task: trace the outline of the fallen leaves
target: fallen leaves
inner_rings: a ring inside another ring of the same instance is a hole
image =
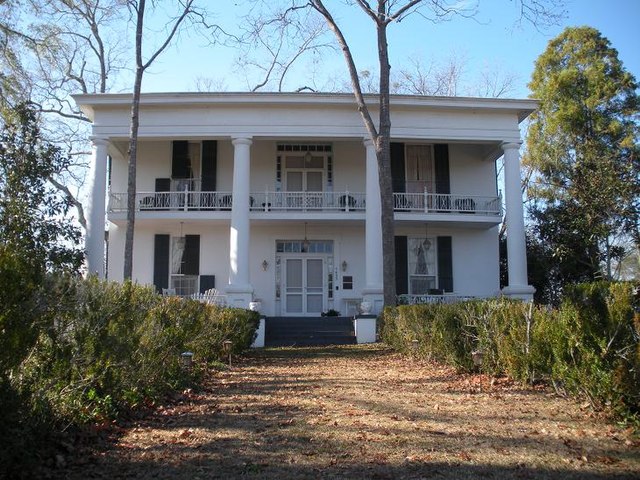
[[[116,434],[112,450],[94,454],[96,477],[170,477],[162,465],[175,465],[176,476],[191,477],[236,478],[243,475],[253,478],[420,478],[405,473],[431,465],[449,465],[439,471],[446,478],[464,477],[461,465],[481,465],[488,473],[522,469],[523,476],[534,478],[551,465],[573,473],[624,475],[640,472],[639,444],[631,433],[586,417],[577,405],[537,388],[531,390],[506,378],[483,375],[457,375],[454,369],[431,362],[410,361],[378,345],[319,350],[303,349],[255,351],[228,370],[205,377],[202,391],[186,390],[153,411],[150,416],[125,428],[103,427]],[[67,478],[87,478],[85,461],[61,468]]]

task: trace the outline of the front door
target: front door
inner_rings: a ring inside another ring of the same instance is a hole
[[[324,262],[323,258],[303,257],[305,258],[284,258],[285,288],[285,311],[287,315],[318,315],[324,311],[324,287],[323,282],[324,276]]]

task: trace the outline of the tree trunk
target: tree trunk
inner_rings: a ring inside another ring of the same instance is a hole
[[[390,141],[391,131],[390,106],[390,68],[388,54],[387,33],[386,29],[387,23],[380,19],[377,26],[378,53],[380,66],[379,93],[380,110],[379,115],[379,133],[376,145],[376,154],[378,162],[379,182],[381,201],[381,215],[382,237],[384,302],[385,305],[395,305],[396,301],[394,219],[394,202],[391,175]],[[380,8],[384,8],[384,2],[380,2]],[[384,10],[378,12],[383,14]]]
[[[139,0],[137,11],[136,28],[136,70],[134,88],[131,111],[131,120],[129,150],[127,201],[127,223],[124,258],[124,280],[132,279],[135,214],[137,145],[139,124],[139,108],[141,88],[141,84],[144,71],[144,67],[142,63],[142,37],[145,7],[145,0]]]
[[[375,22],[378,34],[378,48],[380,64],[380,120],[379,131],[375,126],[364,98],[357,71],[350,49],[340,29],[330,13],[325,7],[322,0],[313,0],[310,5],[325,18],[329,27],[333,31],[342,50],[348,69],[357,106],[365,127],[375,145],[379,176],[379,184],[381,199],[382,258],[370,260],[383,262],[383,277],[384,305],[396,305],[395,269],[394,214],[393,210],[394,204],[391,175],[390,160],[390,134],[391,126],[389,104],[389,77],[390,69],[388,59],[388,51],[386,33],[388,21],[384,13],[385,1],[379,1],[378,16],[369,10],[369,14]]]

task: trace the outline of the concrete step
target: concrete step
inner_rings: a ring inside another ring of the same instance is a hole
[[[356,344],[352,318],[348,317],[267,317],[265,323],[265,346],[314,346]]]

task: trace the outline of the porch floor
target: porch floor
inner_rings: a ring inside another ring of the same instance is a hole
[[[347,345],[356,343],[353,321],[351,317],[267,317],[265,321],[265,346],[269,347]]]

